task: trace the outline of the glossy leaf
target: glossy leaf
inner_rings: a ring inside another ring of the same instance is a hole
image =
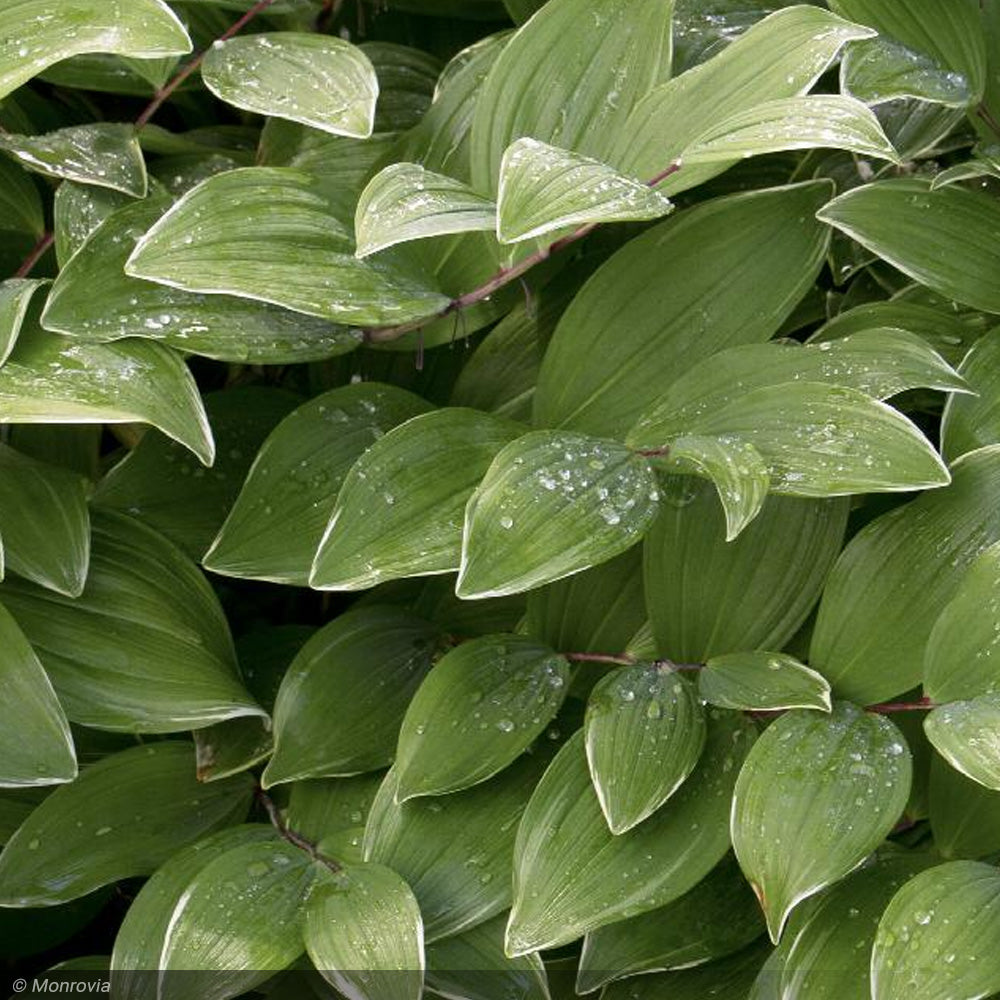
[[[430,315],[448,304],[448,297],[384,258],[374,263],[356,259],[350,230],[340,221],[320,182],[312,175],[289,168],[253,167],[233,170],[209,178],[184,195],[140,240],[126,265],[126,274],[192,292],[223,293],[270,303],[300,312],[354,325],[398,323]],[[255,261],[252,270],[245,267],[248,259]]]
[[[832,191],[828,182],[822,181],[716,199],[682,212],[626,243],[593,274],[562,316],[546,352],[535,397],[535,426],[558,426],[593,434],[621,435],[695,364],[726,347],[769,341],[813,282],[824,261],[830,232],[813,217]]]
[[[419,1000],[423,993],[424,956],[422,919],[416,898],[400,876],[383,865],[363,864],[344,866],[337,872],[323,872],[309,898],[304,919],[304,940],[308,954],[325,979],[347,996],[363,1000]]]
[[[589,697],[584,730],[587,761],[597,798],[612,834],[619,835],[631,830],[656,812],[682,786],[697,765],[706,741],[706,722],[693,685],[672,669],[652,664],[639,664],[615,670],[597,682]]]
[[[6,5],[0,20],[0,37],[4,38],[4,47],[0,52],[0,98],[4,97],[49,66],[80,53],[107,52],[145,59],[186,54],[193,48],[184,27],[168,5],[160,0],[88,0],[77,6],[59,5],[54,8],[50,0],[16,0]]]
[[[141,198],[146,196],[147,188],[146,168],[134,127],[120,124],[97,123],[66,128],[41,136],[0,134],[0,149],[28,168],[49,176],[108,188]]]
[[[392,761],[398,731],[411,698],[431,666],[439,631],[433,625],[407,612],[390,607],[368,606],[343,614],[318,631],[301,650],[287,670],[277,696],[274,713],[275,751],[262,779],[266,786],[309,777],[354,774],[387,766]]]
[[[401,388],[375,383],[362,383],[331,390],[305,403],[283,420],[266,439],[250,470],[244,486],[203,563],[213,572],[305,586],[343,481],[356,460],[377,440],[393,427],[431,408],[425,401]]]
[[[180,356],[157,344],[133,340],[113,345],[82,344],[44,331],[32,324],[23,329],[11,357],[0,369],[0,417],[4,422],[56,424],[148,422],[191,450],[207,466],[214,458],[214,444],[196,385]]]
[[[924,728],[935,749],[957,770],[987,788],[1000,792],[1000,742],[997,735],[1000,730],[1000,698],[996,695],[984,695],[968,701],[954,702],[937,707],[926,718]]]
[[[1000,442],[1000,382],[998,378],[998,359],[1000,355],[1000,338],[991,335],[982,337],[973,345],[960,366],[960,372],[972,389],[972,393],[949,396],[942,419],[942,453],[949,461],[979,447]]]
[[[577,733],[564,745],[536,789],[519,826],[515,851],[514,904],[507,932],[507,953],[515,955],[564,944],[597,927],[665,905],[693,888],[722,858],[729,846],[727,825],[733,781],[756,733],[751,724],[735,716],[710,720],[707,746],[697,769],[674,796],[671,804],[631,831],[615,837],[609,830],[592,787],[586,763],[583,734]]]
[[[388,166],[373,177],[361,193],[356,210],[355,228],[357,243],[356,255],[363,258],[400,243],[437,236],[475,231],[493,231],[496,226],[496,205],[459,180],[430,171],[415,163],[396,163]]]
[[[408,707],[400,730],[396,758],[397,800],[401,802],[419,795],[440,795],[483,782],[513,762],[546,729],[565,697],[570,675],[569,663],[546,646],[518,636],[490,636],[465,642],[441,658],[421,684]]]
[[[295,782],[291,787],[287,815],[288,827],[316,843],[328,836],[363,827],[375,796],[385,776],[381,771],[347,778],[321,779]]]
[[[824,677],[787,654],[758,651],[723,655],[709,659],[698,675],[699,694],[703,700],[722,708],[751,711],[765,711],[800,708],[808,708],[831,712],[830,688]]]
[[[0,857],[0,898],[6,906],[49,906],[77,898],[122,878],[150,874],[174,853],[216,829],[240,820],[249,806],[253,782],[247,775],[203,786],[195,780],[193,747],[180,742],[162,742],[115,753],[88,767],[76,781],[58,788],[40,804],[10,839]]]
[[[466,600],[519,592],[548,583],[611,558],[630,547],[641,537],[655,516],[658,494],[655,475],[647,462],[618,443],[567,432],[536,431],[519,438],[500,451],[466,507],[461,569],[455,591]]]
[[[585,225],[621,221],[644,221],[661,217],[673,210],[670,201],[643,183],[622,175],[600,160],[553,146],[533,138],[520,138],[506,149],[501,162],[497,206],[497,233],[501,242],[510,244]]]
[[[347,473],[313,564],[309,585],[318,589],[359,590],[393,578],[449,572],[458,569],[461,560],[463,515],[468,499],[500,449],[519,436],[523,429],[512,423],[471,409],[447,408],[413,417],[373,442]]]
[[[8,359],[15,345],[30,304],[35,292],[47,283],[44,279],[10,278],[0,283],[0,367]]]
[[[953,482],[947,489],[924,494],[909,505],[889,511],[873,521],[854,537],[831,572],[821,603],[809,655],[810,665],[823,674],[837,694],[868,705],[903,693],[921,681],[930,634],[940,613],[957,592],[968,567],[984,548],[1000,539],[1000,519],[995,498],[1000,495],[1000,449],[992,447],[968,454],[952,465]]]
[[[161,215],[170,202],[164,197],[154,197],[115,211],[89,233],[70,261],[64,266],[49,295],[41,322],[47,329],[87,342],[108,342],[131,336],[157,340],[179,349],[229,361],[278,364],[313,360],[351,351],[360,344],[356,332],[330,322],[261,303],[231,296],[197,294],[127,276],[123,269],[137,241]]]
[[[247,111],[290,120],[337,135],[364,138],[372,133],[379,86],[372,63],[360,48],[334,35],[282,31],[260,33],[232,38],[215,44],[209,49],[201,66],[202,78],[206,86],[221,100]]]
[[[125,515],[95,510],[92,516],[92,542],[89,573],[81,596],[66,597],[26,582],[9,580],[0,587],[0,599],[32,642],[71,720],[98,728],[126,732],[172,732],[204,726],[219,720],[248,715],[265,716],[238,678],[228,626],[217,598],[195,566],[162,536]]]
[[[928,1000],[945,996],[984,997],[1000,990],[1000,968],[993,945],[1000,927],[1000,880],[993,866],[970,861],[957,861],[929,869],[913,878],[893,897],[881,919],[872,954],[871,993],[873,1000]]]
[[[762,905],[772,940],[776,943],[794,906],[851,871],[871,853],[892,829],[906,805],[911,781],[911,757],[900,732],[887,718],[867,713],[847,702],[837,702],[830,715],[796,710],[781,717],[764,732],[747,758],[736,784],[732,813],[732,842],[738,859]]]
[[[0,661],[0,680],[4,693],[0,708],[0,787],[15,787],[54,784],[73,780],[77,775],[77,764],[73,741],[66,717],[49,680],[35,653],[9,612],[0,605],[0,633],[4,654]]]
[[[91,233],[112,213],[132,203],[131,197],[119,191],[66,181],[60,184],[53,199],[53,224],[57,264],[62,269]]]
[[[4,568],[41,586],[71,597],[80,596],[88,571],[90,548],[90,523],[84,479],[75,472],[35,460],[4,444],[0,444],[0,540],[3,549],[0,563]]]
[[[991,277],[1000,265],[1000,250],[994,237],[1000,222],[1000,206],[983,192],[952,185],[932,190],[929,182],[915,178],[900,178],[861,186],[834,199],[819,212],[819,218],[837,228],[909,276],[945,296],[989,312],[1000,312],[1000,295]]]

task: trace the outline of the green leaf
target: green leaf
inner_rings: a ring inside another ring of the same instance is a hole
[[[461,997],[465,1000],[494,1000],[499,995],[516,997],[520,1000],[549,1000],[550,996],[545,968],[539,956],[533,954],[512,959],[505,955],[503,948],[506,913],[462,933],[433,943],[426,948],[426,989],[428,993],[444,997]]]
[[[93,495],[93,503],[129,514],[163,534],[193,559],[200,560],[214,539],[241,488],[253,458],[274,426],[301,402],[300,397],[283,389],[255,385],[235,387],[205,394],[204,403],[217,447],[217,457],[210,471],[204,469],[176,443],[156,431],[147,432],[133,449],[99,481]]]
[[[920,682],[932,629],[945,606],[957,593],[968,567],[984,548],[1000,539],[1000,448],[991,447],[968,454],[952,465],[953,483],[946,489],[929,493],[874,520],[854,537],[830,574],[821,603],[809,654],[810,665],[823,674],[838,695],[867,705],[901,694]]]
[[[641,537],[656,515],[658,494],[655,476],[647,461],[616,442],[566,432],[536,431],[519,438],[500,450],[466,507],[461,569],[455,591],[464,599],[498,596],[527,590],[569,575],[606,560],[631,547]]]
[[[496,226],[496,207],[492,200],[481,195],[463,182],[439,173],[434,173],[415,163],[395,163],[385,168],[373,177],[361,193],[356,209],[355,226],[358,258],[365,257],[400,243],[437,236],[475,231],[493,231]]]
[[[712,487],[687,477],[662,484],[661,512],[644,542],[644,568],[647,604],[659,653],[679,663],[700,663],[720,654],[757,649],[781,649],[793,636],[818,599],[843,540],[849,506],[848,501],[817,501],[770,496],[758,517],[733,542],[726,542],[726,522]]]
[[[0,151],[5,152],[23,165],[44,175],[108,188],[141,198],[145,197],[147,190],[146,169],[134,126],[125,124],[96,123],[66,128],[41,136],[0,134]]]
[[[291,787],[287,815],[288,827],[316,843],[328,836],[363,827],[375,796],[384,777],[382,771],[346,778],[322,779],[295,782]]]
[[[327,391],[302,405],[283,420],[266,439],[251,468],[245,484],[203,563],[213,572],[305,586],[340,489],[352,466],[382,434],[412,417],[432,409],[428,403],[401,388],[377,383],[361,383]]]
[[[389,771],[373,804],[366,826],[364,842],[365,860],[389,866],[407,880],[419,903],[429,943],[463,932],[490,919],[511,905],[510,871],[513,861],[516,826],[547,760],[546,754],[528,754],[487,782],[446,796],[417,798],[398,805],[395,800],[397,785],[395,771]]]
[[[777,943],[790,912],[798,903],[846,875],[869,855],[892,829],[906,805],[911,781],[911,757],[900,732],[888,719],[867,713],[847,702],[837,702],[830,715],[796,710],[781,717],[765,731],[749,754],[736,784],[732,813],[732,842],[738,859],[764,909],[771,938]]]
[[[306,905],[304,925],[305,947],[314,964],[328,982],[347,996],[363,1000],[419,1000],[423,993],[424,966],[423,925],[417,901],[409,887],[398,874],[381,864],[363,864],[343,866],[339,871],[321,873]]]
[[[77,775],[77,761],[68,722],[50,681],[31,646],[10,614],[0,605],[0,636],[5,652],[0,664],[0,680],[4,693],[0,708],[0,787],[14,787],[55,784],[73,780]]]
[[[917,178],[898,178],[865,185],[840,195],[820,210],[818,216],[912,278],[947,297],[989,312],[1000,312],[1000,292],[992,279],[1000,265],[1000,249],[994,236],[1000,225],[1000,205],[986,193],[954,185],[933,190],[928,181]]]
[[[470,146],[473,185],[484,192],[496,192],[503,153],[513,141],[527,135],[563,149],[603,158],[623,131],[629,111],[655,86],[670,75],[672,0],[551,0],[519,31],[500,53],[482,86],[475,110]]]
[[[718,55],[651,90],[629,116],[619,134],[611,163],[631,175],[645,179],[653,178],[714,129],[725,130],[725,121],[748,114],[765,103],[804,95],[837,58],[845,43],[874,34],[871,29],[850,23],[825,10],[804,3],[780,10],[754,25]],[[743,155],[735,150],[736,158],[683,167],[663,184],[662,190],[669,193],[690,189],[723,171]]]
[[[391,607],[365,606],[339,616],[316,633],[293,660],[280,686],[274,709],[275,751],[262,779],[265,787],[302,778],[354,774],[387,766],[393,759],[397,733],[411,698],[431,666],[439,633],[435,626],[405,611]]]
[[[240,36],[216,43],[209,49],[201,66],[202,78],[208,89],[223,101],[247,111],[290,120],[337,135],[364,138],[372,134],[379,87],[372,62],[360,48],[334,35],[283,31]]]
[[[309,317],[260,302],[223,295],[196,294],[130,277],[124,273],[125,264],[137,241],[162,214],[169,203],[167,197],[155,197],[117,210],[91,231],[70,261],[66,263],[51,290],[42,318],[44,328],[87,342],[106,342],[128,337],[138,337],[161,341],[179,349],[226,361],[261,363],[294,363],[329,357],[352,350],[361,342],[357,332],[315,317]]]
[[[730,346],[769,341],[812,284],[825,259],[830,231],[813,217],[832,192],[827,180],[716,199],[683,212],[626,243],[592,275],[561,318],[545,355],[535,397],[535,426],[559,426],[593,434],[621,435],[678,380],[697,363]]]
[[[671,668],[650,664],[637,664],[612,671],[598,682],[589,697],[584,730],[587,761],[597,798],[612,834],[622,835],[651,816],[680,789],[698,763],[706,741],[706,720],[693,685]]]
[[[13,615],[36,650],[71,720],[110,731],[163,733],[201,727],[220,720],[246,715],[267,716],[244,688],[238,676],[227,622],[215,595],[195,566],[169,542],[132,518],[96,509],[92,515],[92,542],[89,573],[82,594],[76,598],[66,597],[26,582],[9,580],[0,587],[0,600]]]
[[[669,213],[673,207],[669,200],[643,183],[622,175],[600,160],[553,146],[533,138],[520,138],[506,149],[500,166],[497,229],[499,240],[507,244],[533,239],[565,229],[591,224],[621,221],[643,221],[658,218]]]
[[[338,217],[320,182],[312,175],[289,168],[248,167],[212,176],[185,194],[138,243],[126,265],[126,274],[193,292],[224,293],[278,305],[299,312],[357,325],[399,323],[431,315],[448,304],[450,298],[426,284],[426,279],[395,266],[384,257],[373,263],[356,259],[351,233]]]
[[[19,165],[0,159],[0,215],[4,220],[3,228],[34,235],[38,239],[45,233],[45,220],[42,202],[37,186],[31,178]]]
[[[834,95],[814,95],[779,98],[742,110],[718,123],[700,135],[679,156],[683,168],[695,164],[728,163],[738,159],[792,149],[806,149],[815,147],[844,149],[857,155],[888,160],[898,165],[901,161],[875,115],[863,104],[851,98]]]
[[[968,701],[954,702],[937,707],[926,718],[924,727],[928,737],[935,748],[950,764],[963,774],[987,788],[1000,792],[1000,742],[996,739],[1000,721],[1000,695],[984,695]]]
[[[148,875],[178,851],[216,829],[240,820],[249,806],[254,781],[245,775],[204,786],[196,782],[193,747],[181,742],[161,742],[115,753],[86,768],[78,779],[53,791],[27,818],[0,853],[0,898],[5,906],[23,907],[48,906],[78,898],[125,877]]]
[[[46,279],[11,278],[0,282],[0,367],[5,363],[14,349],[32,299],[36,291],[48,283]]]
[[[830,689],[826,679],[788,654],[757,651],[729,654],[709,659],[698,675],[700,697],[709,703],[724,708],[753,711],[764,711],[801,708],[831,712]]]
[[[90,524],[84,479],[73,471],[35,460],[4,444],[0,444],[0,539],[2,543],[0,566],[42,586],[71,597],[79,596],[83,590],[88,568],[90,549]]]
[[[768,467],[760,453],[751,443],[728,437],[693,436],[679,437],[671,443],[668,455],[663,462],[666,468],[679,473],[691,472],[705,476],[714,483],[726,517],[726,541],[733,541],[760,512],[767,496],[770,483]]]
[[[936,451],[914,424],[892,408],[856,389],[818,382],[801,381],[750,389],[711,409],[641,422],[630,433],[626,442],[634,449],[654,449],[669,443],[672,434],[719,435],[725,442],[731,439],[752,444],[767,463],[773,492],[808,497],[833,496],[865,492],[892,492],[947,485],[951,476]]]
[[[0,99],[6,96],[49,66],[80,53],[109,52],[144,59],[187,54],[193,47],[181,22],[163,0],[84,0],[73,5],[60,4],[54,7],[51,0],[14,0],[6,5],[0,17],[0,37],[5,41],[0,53]]]
[[[466,641],[442,657],[416,691],[403,720],[396,754],[397,800],[401,802],[420,795],[442,795],[485,781],[513,762],[547,728],[566,695],[570,673],[568,662],[548,647],[525,637],[498,635]]]
[[[75,423],[128,423],[137,421],[151,424],[192,451],[207,466],[214,459],[214,443],[195,382],[180,356],[160,345],[136,340],[110,345],[84,344],[45,332],[34,324],[26,325],[8,361],[0,369],[0,410],[3,422],[56,424]]]
[[[64,268],[70,259],[97,227],[115,211],[134,203],[130,196],[118,191],[65,181],[56,190],[53,203],[54,229],[56,258],[60,269]],[[150,195],[151,202],[156,193]]]
[[[248,844],[275,844],[279,836],[272,826],[258,824],[232,827],[220,831],[174,853],[141,888],[129,907],[115,938],[110,964],[112,974],[112,993],[117,997],[128,997],[134,1000],[157,1000],[159,971],[164,942],[175,910],[189,885],[209,864],[238,847]]]
[[[942,996],[985,997],[1000,990],[1000,971],[994,943],[1000,930],[1000,879],[994,866],[968,861],[956,861],[929,869],[913,878],[893,897],[881,919],[872,954],[871,975],[872,1000],[936,1000]]]
[[[966,394],[955,394],[949,397],[942,419],[941,430],[942,452],[946,459],[952,460],[979,447],[1000,442],[1000,338],[992,333],[977,340],[962,362],[959,371],[974,392]]]
[[[704,879],[674,902],[635,917],[600,927],[586,934],[580,957],[576,988],[578,994],[591,993],[615,979],[700,964],[736,952],[761,935],[763,924],[757,902],[730,854]]]
[[[348,471],[314,561],[309,583],[316,589],[345,590],[363,589],[399,577],[456,571],[461,561],[463,515],[467,502],[498,452],[522,433],[520,426],[473,409],[447,408],[413,417],[376,440]]]
[[[879,31],[879,37],[858,43],[848,49],[841,67],[841,89],[873,104],[906,96],[965,107],[981,99],[985,83],[987,55],[983,29],[975,5],[964,2],[942,5],[931,0],[905,0],[891,4],[881,0],[834,0],[831,7],[844,16],[871,26]]]
[[[936,753],[932,753],[929,772],[929,815],[935,849],[946,859],[966,858],[971,859],[982,858],[995,853],[1000,847],[1000,794],[981,785],[962,774]]]
[[[721,859],[729,847],[728,818],[733,781],[756,733],[751,723],[735,715],[711,719],[707,745],[697,769],[673,797],[671,804],[628,832],[616,837],[610,832],[593,789],[587,766],[582,731],[574,735],[564,746],[537,787],[519,826],[515,851],[514,904],[507,932],[507,954],[516,955],[565,944],[600,926],[663,906],[692,889]]]
[[[261,840],[240,844],[210,860],[193,875],[173,907],[161,950],[158,997],[167,1000],[196,996],[212,1000],[222,1000],[248,992],[294,962],[303,951],[303,921],[307,901],[323,870],[306,852],[286,842]]]

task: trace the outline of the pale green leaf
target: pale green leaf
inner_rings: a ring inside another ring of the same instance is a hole
[[[926,718],[924,727],[928,737],[935,748],[951,765],[968,777],[989,789],[1000,792],[1000,695],[988,694],[966,701],[954,702],[937,707]]]
[[[1000,268],[1000,245],[995,236],[1000,227],[1000,204],[987,193],[955,185],[932,190],[929,181],[917,178],[896,178],[858,187],[839,196],[821,209],[817,216],[840,230],[906,274],[944,296],[988,312],[1000,312],[1000,290],[993,278]]]
[[[214,459],[214,444],[198,390],[181,356],[160,345],[137,340],[107,345],[85,344],[49,333],[30,323],[22,331],[11,357],[0,369],[0,418],[3,422],[55,424],[148,422],[191,450],[207,466]]]
[[[881,918],[873,950],[871,968],[871,1000],[940,1000],[944,997],[978,998],[993,995],[1000,987],[1000,969],[995,944],[1000,928],[1000,876],[994,866],[968,861],[957,861],[928,869],[907,882],[892,899]]]
[[[78,779],[53,791],[31,814],[10,839],[0,857],[0,898],[5,906],[24,907],[49,906],[71,900],[123,878],[148,875],[179,850],[220,828],[241,820],[249,806],[254,781],[246,775],[203,786],[195,778],[193,746],[178,742],[160,742],[110,755],[85,769]]]
[[[513,762],[547,728],[566,695],[570,674],[568,662],[548,647],[525,637],[496,635],[466,641],[442,657],[421,684],[408,707],[400,730],[395,766],[398,802],[422,795],[440,795],[483,782]]]
[[[328,982],[353,1000],[419,1000],[423,993],[424,966],[423,925],[417,901],[409,887],[397,873],[382,865],[360,863],[322,872],[309,896],[304,919],[304,940],[306,949],[314,964]]]
[[[5,363],[14,349],[32,299],[36,291],[48,283],[46,279],[11,278],[0,282],[0,367]]]
[[[315,558],[309,582],[313,588],[327,590],[357,590],[399,577],[444,573],[457,570],[461,561],[463,512],[473,491],[499,451],[522,433],[518,425],[472,409],[447,408],[413,417],[374,441],[347,473]]]
[[[305,586],[343,481],[356,460],[376,441],[395,426],[432,408],[423,399],[395,386],[373,383],[360,383],[327,391],[302,405],[282,421],[267,438],[252,465],[245,484],[203,563],[216,573]]]
[[[438,628],[406,611],[386,606],[368,605],[341,615],[318,631],[293,659],[279,689],[274,709],[275,751],[262,780],[266,786],[304,778],[354,774],[387,766],[394,756],[396,737],[410,699],[430,668],[439,637]]]
[[[0,585],[0,598],[32,642],[71,720],[98,728],[126,732],[171,732],[201,727],[217,721],[245,715],[267,716],[247,692],[238,676],[227,622],[215,595],[198,569],[166,539],[128,516],[96,509],[92,514],[91,564],[81,596],[69,598],[26,582],[10,580]]]
[[[9,0],[0,14],[0,36],[3,40],[0,56],[0,98],[4,97],[49,66],[81,53],[104,52],[143,58],[183,55],[191,51],[192,45],[181,22],[163,0],[84,0],[72,3],[48,0]]]
[[[831,712],[830,688],[826,679],[788,654],[760,651],[727,654],[709,659],[698,675],[699,693],[702,699],[719,707],[740,710],[765,711],[801,708]]]
[[[461,181],[428,170],[416,163],[395,163],[385,168],[369,181],[358,199],[355,221],[358,258],[365,257],[400,243],[437,236],[475,231],[493,231],[496,226],[496,205]]]
[[[606,222],[651,220],[668,214],[673,207],[669,200],[643,183],[622,175],[600,160],[553,146],[533,138],[520,138],[505,150],[500,168],[497,210],[497,231],[500,241],[507,244],[533,239],[569,228]]]
[[[0,605],[0,631],[4,652],[0,665],[0,681],[4,694],[0,707],[0,788],[55,784],[73,780],[77,775],[77,764],[73,741],[66,717],[49,680],[35,653],[9,612]]]
[[[142,198],[147,192],[146,167],[133,125],[98,123],[73,126],[40,136],[0,134],[0,150],[30,169],[49,176],[107,188]]]
[[[928,786],[929,816],[935,849],[946,859],[977,859],[992,855],[1000,848],[1000,793],[986,788],[962,774],[936,753],[932,753]]]
[[[56,260],[61,270],[96,228],[112,213],[132,203],[131,197],[119,191],[66,181],[60,184],[56,190],[53,202],[54,229]]]
[[[850,872],[870,854],[892,829],[906,805],[911,781],[911,757],[900,732],[887,718],[867,713],[847,702],[837,702],[831,714],[796,710],[781,717],[764,732],[749,754],[736,783],[732,812],[732,841],[738,859],[764,909],[771,938],[776,943],[794,906]]]
[[[538,431],[522,436],[501,450],[471,497],[466,508],[461,570],[455,592],[467,599],[497,596],[532,589],[602,562],[630,548],[640,538],[655,517],[658,498],[656,478],[647,461],[616,442],[567,432]]]
[[[661,907],[689,891],[722,859],[729,846],[728,820],[732,788],[741,764],[756,735],[753,724],[735,715],[719,715],[709,721],[707,744],[698,767],[666,807],[653,814],[647,821],[618,837],[611,833],[592,787],[581,731],[564,745],[535,790],[519,826],[515,851],[514,904],[507,932],[507,953],[514,955],[565,944],[598,927]]]
[[[364,138],[372,133],[379,86],[371,60],[360,48],[335,35],[282,31],[240,36],[216,43],[209,49],[201,66],[202,79],[209,90],[222,100],[239,108],[259,114],[291,120],[336,135]]]
[[[186,193],[139,242],[126,265],[127,274],[192,292],[223,293],[270,303],[300,312],[356,325],[399,323],[433,314],[448,304],[450,298],[426,284],[426,279],[381,258],[376,263],[356,259],[352,234],[338,217],[322,185],[314,176],[291,168],[251,167],[228,171],[210,178]]]

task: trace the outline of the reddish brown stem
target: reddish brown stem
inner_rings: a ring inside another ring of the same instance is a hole
[[[887,714],[912,711],[923,711],[932,710],[938,706],[930,699],[925,697],[916,702],[892,702],[876,704],[867,706],[866,710],[873,713],[882,714]]]
[[[562,653],[565,658],[573,662],[589,662],[622,665],[632,665],[636,662],[635,658],[627,654],[605,654],[574,652]]]
[[[54,242],[54,234],[50,232],[46,232],[38,241],[31,250],[13,276],[20,279],[26,277],[31,273],[35,266]]]
[[[135,121],[136,130],[141,130],[177,88],[199,68],[208,50],[199,53],[176,74],[170,81],[157,91],[151,101]],[[273,4],[276,0],[259,0],[250,8],[216,40],[217,43],[227,40],[235,35],[255,17]]]

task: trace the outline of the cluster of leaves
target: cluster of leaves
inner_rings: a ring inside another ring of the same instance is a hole
[[[996,0],[400,0],[383,6],[309,0],[2,0],[0,13],[0,317],[0,680],[0,951],[5,959],[108,974],[116,997],[340,996],[358,1000],[545,998],[601,992],[603,999],[962,1000],[1000,994],[1000,600],[1000,2]]]

